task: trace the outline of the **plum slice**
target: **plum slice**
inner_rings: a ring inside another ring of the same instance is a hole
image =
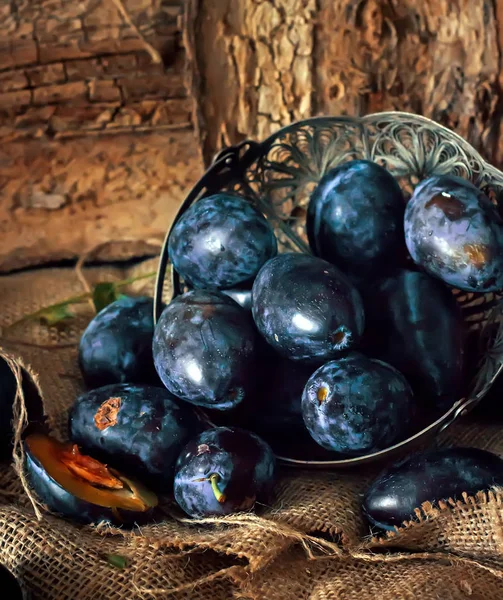
[[[157,496],[148,490],[140,483],[124,475],[89,456],[82,454],[77,445],[70,443],[62,443],[50,436],[35,433],[28,436],[25,441],[27,472],[31,486],[38,496],[52,511],[77,520],[89,523],[103,521],[115,523],[127,523],[136,521],[140,516],[148,514],[157,504]]]

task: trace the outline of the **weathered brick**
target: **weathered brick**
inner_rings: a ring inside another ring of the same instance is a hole
[[[17,91],[6,92],[0,95],[0,108],[18,107],[25,105],[29,105],[31,100],[31,94],[29,90],[21,90]]]
[[[136,70],[136,62],[135,55],[118,55],[101,58],[101,65],[104,73],[108,75],[126,75],[130,74]]]
[[[37,47],[35,41],[31,39],[17,39],[11,41],[11,52],[14,62],[17,66],[32,64],[37,62]]]
[[[40,63],[57,62],[64,60],[80,59],[88,57],[92,55],[92,51],[87,51],[80,48],[76,40],[55,44],[40,44],[39,49]]]
[[[26,70],[26,73],[32,86],[40,86],[64,82],[65,80],[65,71],[62,63],[55,63]]]
[[[121,98],[120,90],[117,86],[114,81],[108,80],[94,80],[89,82],[89,96],[91,101],[96,102],[120,102]]]
[[[30,107],[22,114],[15,118],[14,125],[18,128],[27,128],[45,126],[54,113],[56,108],[53,106],[45,106],[43,107]]]
[[[179,99],[173,99],[167,100],[159,104],[156,109],[151,118],[151,124],[155,126],[162,125],[186,125],[191,123],[192,119],[192,102],[190,98],[183,98]]]
[[[87,38],[91,43],[100,42],[107,40],[116,40],[120,38],[120,34],[121,28],[117,27],[102,26],[100,27],[94,27],[87,30]]]
[[[25,74],[22,70],[12,70],[10,71],[0,72],[0,92],[5,92],[17,90],[22,89],[28,86],[28,80]]]
[[[101,41],[83,41],[79,42],[79,46],[82,52],[95,55],[102,54],[117,54],[133,52],[141,50],[144,50],[144,43],[139,37],[134,37],[134,38],[123,40],[106,39]]]
[[[100,75],[102,71],[102,68],[97,59],[88,59],[86,60],[73,60],[65,63],[66,74],[69,81],[78,80],[83,80],[87,78],[92,78]]]
[[[140,114],[132,109],[127,107],[125,107],[120,110],[111,123],[107,124],[107,128],[119,127],[125,127],[140,125],[142,120]]]
[[[54,115],[51,119],[51,125],[57,132],[88,129],[98,129],[102,127],[104,123],[109,121],[113,113],[113,109],[109,108],[105,105],[89,105],[77,107],[61,105],[57,107]],[[104,118],[104,114],[108,114],[108,118]]]
[[[60,85],[54,85],[37,88],[33,92],[33,103],[41,105],[55,103],[81,102],[87,100],[87,85],[83,82],[73,82]]]
[[[145,77],[140,77],[131,79],[121,78],[116,81],[121,87],[125,98],[131,101],[143,99],[178,97],[183,97],[187,96],[182,74],[178,73],[169,73],[165,75],[156,75]]]

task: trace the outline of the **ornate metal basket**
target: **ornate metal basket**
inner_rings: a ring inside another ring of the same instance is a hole
[[[247,141],[219,152],[211,166],[191,191],[179,209],[175,223],[195,200],[220,191],[233,191],[249,198],[274,224],[281,251],[310,252],[305,231],[305,217],[310,194],[322,176],[330,169],[342,162],[355,159],[373,160],[386,168],[397,178],[407,199],[418,182],[434,173],[450,173],[469,179],[480,188],[503,210],[503,173],[487,163],[464,139],[446,128],[426,118],[407,113],[386,112],[373,114],[361,118],[345,117],[321,117],[309,119],[286,126],[262,142]],[[361,457],[339,460],[304,460],[280,455],[279,460],[285,464],[316,468],[340,468],[360,465],[409,452],[418,445],[428,441],[478,404],[487,393],[503,367],[503,296],[491,293],[484,295],[455,292],[470,332],[476,337],[479,346],[477,367],[465,396],[457,401],[442,417],[411,437],[385,450]],[[155,321],[159,316],[168,261],[167,246],[170,233],[168,231],[161,254],[155,292]],[[174,297],[183,292],[183,287],[178,274],[171,268]]]

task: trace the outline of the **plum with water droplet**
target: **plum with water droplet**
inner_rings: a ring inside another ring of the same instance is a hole
[[[252,289],[252,313],[259,332],[276,351],[291,360],[321,363],[355,347],[359,341],[364,329],[364,313],[362,300],[356,288],[337,267],[319,258],[299,253],[282,254],[267,262],[258,274]]]
[[[226,410],[233,408],[253,394],[256,378],[255,374],[257,335],[250,312],[219,291],[193,290],[174,299],[162,313],[155,330],[153,344],[154,363],[161,380],[172,394],[191,403],[213,409]]]
[[[470,182],[461,178],[449,175],[439,175],[428,178],[417,186],[407,206],[405,214],[405,235],[406,243],[413,260],[429,274],[452,286],[466,291],[487,293],[503,289],[503,221],[496,208],[485,194]]]
[[[226,193],[218,193],[197,201],[187,210],[173,227],[169,238],[168,249],[169,257],[178,273],[194,288],[219,289],[231,289],[252,280],[265,262],[277,254],[277,242],[272,228],[263,215],[246,199]]]
[[[416,409],[414,396],[410,387],[403,375],[390,365],[378,360],[369,358],[354,351],[349,356],[327,363],[314,372],[306,384],[302,398],[303,417],[307,428],[314,440],[324,448],[349,456],[359,456],[383,450],[407,437],[413,423]]]
[[[175,498],[180,507],[191,517],[206,517],[216,515],[224,515],[253,509],[257,502],[269,502],[275,478],[275,458],[271,449],[260,437],[243,429],[224,427],[219,427],[204,432],[198,437],[190,441],[181,453],[177,462],[174,485]]]
[[[376,163],[365,160],[354,160],[342,164],[330,170],[320,181],[310,198],[306,224],[310,245],[315,255],[335,264],[348,273],[369,274],[373,275],[401,263],[406,255],[403,233],[403,220],[405,208],[405,201],[398,183],[388,171]]]

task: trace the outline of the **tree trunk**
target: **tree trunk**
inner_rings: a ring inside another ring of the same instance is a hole
[[[141,252],[145,249],[144,239],[163,237],[178,206],[201,172],[201,156],[192,125],[193,108],[184,83],[185,54],[181,41],[183,0],[60,0],[41,2],[15,0],[0,7],[0,271],[37,263],[72,258],[106,240],[126,238],[136,240],[137,245],[110,247],[108,258]]]
[[[402,110],[423,114],[454,129],[479,149],[487,159],[498,165],[503,165],[503,134],[500,129],[502,110],[502,87],[501,56],[503,43],[503,0],[261,0],[190,0],[186,35],[188,54],[194,75],[192,86],[197,108],[198,129],[206,164],[222,146],[238,142],[248,137],[260,139],[291,121],[319,114],[356,115],[385,110]]]

